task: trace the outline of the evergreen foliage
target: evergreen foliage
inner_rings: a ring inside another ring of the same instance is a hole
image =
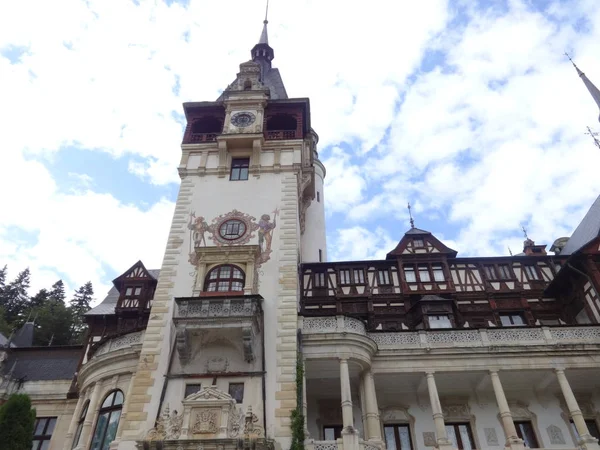
[[[34,427],[36,415],[35,409],[31,409],[31,399],[25,394],[13,394],[8,398],[7,402],[0,407],[0,442],[4,450],[30,450],[32,446]]]
[[[86,283],[75,291],[72,299],[66,304],[66,289],[63,281],[59,280],[52,285],[50,289],[41,289],[30,298],[27,291],[30,285],[30,270],[26,269],[19,273],[14,280],[7,282],[7,267],[0,268],[0,333],[4,334],[7,338],[27,321],[35,323],[33,342],[33,346],[63,345],[82,344],[87,328],[82,316],[91,309],[90,304],[93,300],[94,291],[91,282]]]

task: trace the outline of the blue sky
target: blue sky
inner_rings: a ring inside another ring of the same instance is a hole
[[[600,84],[600,60],[596,51],[600,36],[600,11],[595,0],[552,1],[514,0],[500,1],[432,0],[420,2],[381,1],[350,6],[341,0],[284,2],[271,1],[269,36],[289,96],[311,98],[312,124],[320,136],[319,153],[328,170],[325,192],[330,259],[380,258],[395,245],[409,225],[406,204],[410,200],[417,226],[431,231],[462,255],[502,255],[522,250],[522,224],[535,241],[550,244],[556,238],[569,235],[600,191],[600,179],[596,174],[600,153],[585,132],[588,125],[599,130],[597,107],[563,54],[566,49],[592,80]],[[38,13],[32,18],[28,2],[0,5],[0,118],[4,129],[0,136],[0,187],[5,201],[0,211],[0,264],[9,264],[11,277],[28,265],[33,272],[33,290],[49,285],[63,277],[71,290],[92,279],[101,298],[112,279],[140,258],[152,269],[160,265],[179,182],[176,170],[184,122],[181,103],[215,99],[232,79],[260,35],[264,1],[151,1],[61,0],[61,5],[37,3]]]

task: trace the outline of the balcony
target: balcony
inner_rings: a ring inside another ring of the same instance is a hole
[[[186,143],[199,143],[212,142],[216,141],[217,135],[216,133],[190,133],[189,138],[189,139]]]
[[[95,344],[92,348],[90,358],[94,358],[108,353],[123,349],[129,348],[133,346],[142,344],[144,335],[144,331],[136,331],[104,339]]]
[[[279,140],[298,139],[296,130],[272,130],[266,132],[266,140]]]
[[[175,298],[176,308],[173,319],[177,332],[177,347],[181,362],[185,365],[190,359],[190,340],[196,330],[214,329],[224,333],[240,334],[243,341],[245,358],[248,363],[254,361],[256,355],[254,347],[262,325],[262,297],[258,295],[245,295],[236,297],[226,296]]]

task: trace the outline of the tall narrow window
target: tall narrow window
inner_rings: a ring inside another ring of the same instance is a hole
[[[323,429],[323,434],[324,440],[329,441],[335,441],[336,439],[341,438],[341,432],[344,426],[340,425],[331,425],[329,426],[324,426]]]
[[[220,265],[210,270],[206,277],[205,286],[205,291],[210,292],[239,292],[243,290],[245,279],[243,271],[235,265]]]
[[[125,288],[125,293],[122,305],[123,308],[139,308],[140,303],[140,299],[142,292],[142,286],[129,286]]]
[[[411,283],[417,282],[416,281],[416,277],[414,267],[409,265],[406,265],[403,267],[405,276],[406,282]]]
[[[110,444],[115,438],[122,410],[123,401],[124,399],[121,391],[117,390],[112,392],[105,398],[99,411],[96,425],[90,450],[108,450]]]
[[[317,200],[317,202],[320,202],[320,194],[318,190],[316,194]]]
[[[515,421],[514,423],[516,428],[518,437],[523,440],[526,447],[533,448],[538,448],[539,446],[531,421]]]
[[[419,265],[418,268],[420,282],[429,282],[431,281],[429,272],[428,267],[427,265]]]
[[[53,432],[56,425],[57,417],[47,417],[43,418],[37,418],[35,422],[34,429],[34,434],[32,444],[32,450],[45,450],[49,448]]]
[[[502,279],[509,279],[513,278],[512,273],[509,266],[506,264],[500,264],[498,267],[499,278]]]
[[[497,278],[494,266],[492,265],[485,265],[484,268],[485,274],[487,278],[487,279],[492,280],[498,279]]]
[[[365,279],[364,270],[362,269],[354,269],[353,272],[353,280],[354,284],[365,284]]]
[[[381,269],[377,271],[378,279],[378,284],[381,285],[390,285],[391,283],[389,270],[385,269]]]
[[[340,280],[340,284],[343,285],[347,285],[351,284],[351,279],[350,270],[348,269],[343,269],[339,271]]]
[[[537,267],[533,265],[525,265],[524,268],[527,277],[529,281],[539,280],[540,278],[538,271],[537,272]]]
[[[585,422],[589,432],[593,437],[599,440],[600,440],[600,431],[598,426],[595,420],[593,419],[586,419]],[[580,438],[580,436],[574,423],[572,419],[570,422],[573,431],[578,441]]]
[[[411,439],[410,431],[408,425],[384,425],[384,432],[387,450],[413,450]]]
[[[325,273],[323,272],[317,272],[313,274],[314,286],[316,288],[322,288],[326,287],[325,278]]]
[[[440,264],[433,264],[432,268],[434,277],[434,281],[441,282],[445,281],[444,271],[443,270],[443,266]]]
[[[232,159],[230,176],[230,180],[234,181],[243,180],[248,180],[249,158],[235,158]]]
[[[187,397],[200,391],[201,389],[201,384],[186,384],[185,388],[184,397],[187,398]]]
[[[475,446],[470,426],[470,424],[466,423],[458,423],[450,424],[446,423],[446,430],[448,438],[453,444],[453,447],[463,450],[474,450]]]
[[[322,262],[322,250],[320,249],[318,250],[319,258],[319,262]]]
[[[78,446],[81,435],[82,430],[84,421],[87,414],[88,409],[89,405],[89,401],[90,400],[86,401],[81,411],[78,421],[76,430],[73,441],[72,448],[74,448]]]

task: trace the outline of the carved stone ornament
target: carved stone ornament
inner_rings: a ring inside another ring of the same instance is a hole
[[[389,407],[382,410],[381,417],[385,424],[386,423],[401,422],[400,423],[409,422],[411,418],[406,408],[400,407]]]
[[[551,445],[564,445],[566,444],[562,431],[558,426],[555,425],[551,425],[546,428],[550,441]]]
[[[469,405],[465,403],[466,404],[462,404],[442,405],[442,411],[445,420],[452,419],[470,419],[471,415]]]
[[[206,371],[209,373],[219,373],[226,372],[228,368],[229,362],[226,357],[215,357],[210,359],[206,363]]]
[[[201,410],[196,412],[193,420],[193,424],[191,430],[193,434],[215,434],[218,430],[218,410]]]
[[[147,440],[153,441],[156,440],[170,440],[177,439],[180,437],[183,421],[183,415],[178,414],[177,410],[170,411],[168,404],[167,404],[157,422],[155,427],[148,432],[147,436]]]
[[[248,409],[245,415],[244,432],[244,438],[263,437],[265,433],[263,428],[258,424],[259,420],[256,414],[252,413],[252,407],[248,405]]]
[[[423,432],[423,437],[424,445],[428,447],[434,447],[438,444],[436,442],[435,433],[433,432]]]
[[[484,428],[484,432],[486,440],[487,445],[492,446],[498,446],[499,442],[497,434],[495,428]]]

